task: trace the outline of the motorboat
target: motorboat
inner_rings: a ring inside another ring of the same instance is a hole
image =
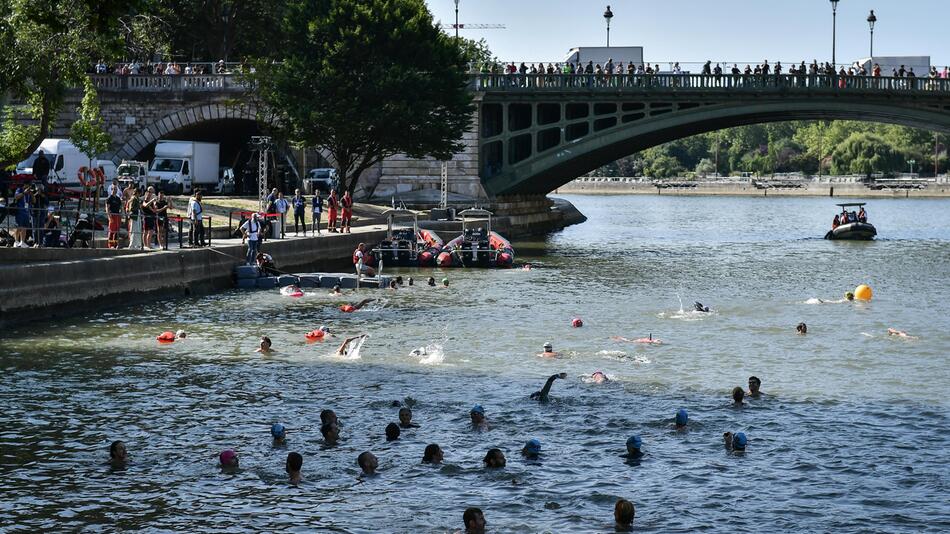
[[[442,250],[444,242],[434,231],[425,229],[420,230],[418,226],[418,216],[415,212],[405,209],[392,209],[382,213],[388,220],[387,235],[371,252],[372,262],[381,261],[384,265],[393,266],[419,266],[423,267],[435,265],[436,259]],[[411,224],[406,222],[411,219]]]
[[[825,239],[834,240],[873,240],[877,234],[876,229],[873,225],[867,222],[866,213],[864,209],[865,203],[844,203],[836,205],[841,208],[842,212],[835,216],[832,227],[825,235]],[[849,211],[848,208],[853,208],[858,207],[861,216],[853,210]]]
[[[514,251],[509,241],[492,230],[492,213],[483,209],[472,208],[463,211],[458,214],[462,219],[462,234],[447,243],[438,256],[437,264],[441,267],[511,267],[514,260]]]

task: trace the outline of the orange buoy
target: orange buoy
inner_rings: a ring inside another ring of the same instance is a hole
[[[581,318],[574,318],[571,323],[573,328],[579,328],[583,326],[583,322]]]
[[[347,304],[343,305],[342,304],[339,308],[341,312],[350,313],[354,312],[356,309],[353,305]]]
[[[313,341],[320,340],[324,339],[325,335],[325,331],[321,329],[317,329],[306,333],[305,338],[309,341]]]
[[[170,331],[166,331],[157,336],[157,340],[161,343],[170,343],[174,342],[176,338],[175,333]]]

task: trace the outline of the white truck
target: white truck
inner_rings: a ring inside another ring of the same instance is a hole
[[[148,183],[155,183],[168,194],[191,194],[197,187],[206,192],[218,189],[219,179],[219,161],[220,145],[216,143],[170,140],[161,140],[156,143],[155,154],[148,176]]]
[[[571,49],[568,53],[564,61],[575,64],[580,63],[584,65],[592,61],[595,65],[599,64],[602,65],[606,64],[608,60],[612,59],[615,65],[625,65],[631,62],[636,66],[644,64],[644,49],[640,46],[628,46],[624,47],[576,47]]]
[[[89,157],[78,150],[72,142],[67,139],[48,138],[44,140],[31,156],[17,164],[15,174],[20,175],[33,174],[33,165],[41,150],[44,156],[49,162],[50,171],[47,182],[69,188],[80,188],[79,169],[83,167],[88,167],[90,163]],[[93,167],[103,167],[106,180],[110,180],[115,174],[115,164],[109,160],[93,158],[92,163]]]
[[[116,171],[116,179],[120,182],[123,190],[129,183],[141,188],[144,188],[150,185],[158,185],[153,181],[148,181],[148,162],[129,160],[122,160]]]

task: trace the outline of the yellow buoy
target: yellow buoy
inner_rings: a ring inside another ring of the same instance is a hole
[[[866,301],[871,301],[873,294],[872,289],[867,285],[863,284],[856,287],[854,291],[854,295],[856,299]]]

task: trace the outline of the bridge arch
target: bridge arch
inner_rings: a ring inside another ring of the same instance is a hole
[[[853,120],[888,123],[950,133],[950,100],[939,102],[825,95],[810,95],[806,97],[762,98],[736,100],[699,98],[623,98],[618,95],[607,97],[554,99],[496,98],[490,95],[482,100],[480,116],[480,168],[485,189],[492,195],[525,194],[545,194],[574,179],[618,159],[654,146],[690,136],[735,126],[796,120]]]

